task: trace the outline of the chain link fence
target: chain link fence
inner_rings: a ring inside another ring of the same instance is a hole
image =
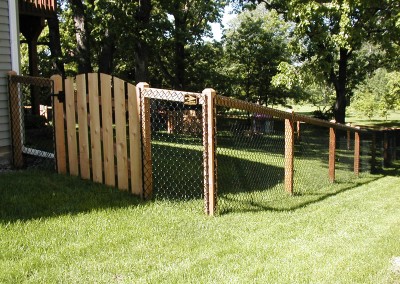
[[[54,139],[52,103],[52,96],[53,85],[50,79],[35,77],[25,76],[9,75],[9,94],[11,130],[12,140],[12,164],[14,168],[40,168],[54,170],[55,166],[54,151]]]
[[[143,152],[144,184],[146,198],[152,197],[156,200],[183,201],[191,201],[197,205],[193,208],[201,209],[204,196],[204,150],[203,139],[205,134],[203,130],[204,126],[203,112],[204,96],[198,93],[190,93],[147,88],[141,91],[142,118]]]
[[[368,173],[380,164],[385,164],[376,157],[381,156],[396,156],[385,145],[398,143],[373,132],[314,119],[289,112],[285,112],[238,100],[220,96],[210,97],[204,94],[162,90],[148,88],[141,91],[143,152],[144,160],[143,164],[146,196],[164,200],[177,200],[196,201],[196,208],[204,207],[207,214],[220,213],[273,209],[284,210],[304,205],[296,202],[296,196],[309,196],[311,200],[330,193],[330,188],[336,184],[346,184],[356,177]],[[204,206],[200,206],[200,201],[204,199]],[[382,145],[382,150],[377,149],[377,145]]]

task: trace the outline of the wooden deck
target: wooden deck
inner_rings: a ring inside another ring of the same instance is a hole
[[[46,18],[55,16],[56,12],[56,0],[19,0],[19,11],[20,15],[27,15]]]

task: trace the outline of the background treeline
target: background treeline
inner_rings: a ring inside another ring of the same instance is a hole
[[[345,111],[350,102],[360,111],[369,116],[368,109],[384,114],[400,106],[400,58],[399,54],[400,32],[400,2],[396,0],[375,1],[371,0],[343,0],[325,1],[275,0],[255,1],[233,0],[229,1],[215,0],[58,0],[58,18],[49,19],[40,39],[40,71],[42,76],[60,73],[66,76],[87,72],[101,72],[111,74],[132,82],[146,81],[153,87],[179,89],[198,92],[207,87],[213,87],[222,95],[231,96],[266,105],[284,103],[289,99],[297,101],[306,101],[322,107],[326,111],[331,111],[338,122],[345,122]],[[228,8],[235,16],[224,28],[221,40],[212,39],[211,23],[221,23],[224,12]],[[22,43],[22,63],[23,73],[27,74],[27,47]]]

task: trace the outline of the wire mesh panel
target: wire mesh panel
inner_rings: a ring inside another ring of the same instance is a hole
[[[198,210],[203,207],[197,202],[202,202],[204,197],[203,132],[203,111],[204,99],[201,94],[155,89],[143,89],[141,93],[142,101],[142,119],[143,131],[147,133],[151,147],[148,151],[151,155],[146,158],[146,153],[144,153],[144,182],[148,184],[152,178],[152,187],[145,186],[145,190],[151,191],[144,195],[160,200],[191,200],[196,202]],[[148,146],[144,145],[144,152]]]
[[[284,120],[278,118],[271,115],[245,110],[238,105],[235,107],[234,102],[229,108],[229,102],[219,102],[224,105],[217,107],[217,158],[218,206],[221,214],[232,211],[250,211],[268,207],[272,201],[280,199],[283,195],[287,195],[284,190],[285,136]]]
[[[50,79],[25,76],[18,76],[10,75],[9,80],[10,112],[12,131],[13,166],[17,168],[33,167],[51,169],[55,169],[54,158],[54,139],[52,97],[52,82]]]
[[[295,140],[294,184],[294,193],[300,195],[317,193],[330,185],[328,172],[328,167],[329,163],[328,159],[329,153],[329,129],[325,127],[317,126],[307,123],[302,123],[298,122],[296,127]]]

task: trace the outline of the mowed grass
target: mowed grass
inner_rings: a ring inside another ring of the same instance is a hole
[[[194,205],[189,202],[175,202],[161,201],[144,203],[128,194],[71,177],[42,172],[21,172],[0,174],[0,283],[399,283],[400,277],[392,263],[394,257],[400,256],[400,179],[398,171],[393,170],[390,176],[378,176],[368,183],[339,192],[323,199],[294,209],[282,210],[265,209],[254,212],[240,212],[211,217],[187,209]]]

